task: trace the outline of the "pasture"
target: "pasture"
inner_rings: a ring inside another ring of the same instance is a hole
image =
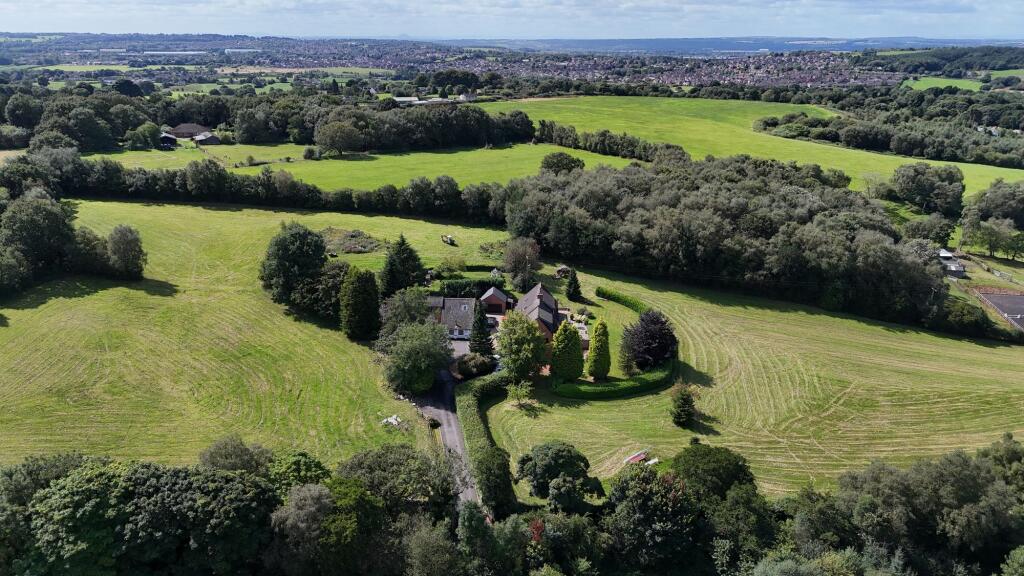
[[[192,463],[199,451],[219,436],[231,431],[273,447],[307,449],[331,463],[358,450],[394,441],[426,443],[427,433],[409,405],[392,399],[380,387],[381,374],[368,347],[350,342],[340,331],[291,317],[262,291],[256,275],[267,244],[282,222],[296,220],[318,230],[328,226],[362,230],[378,238],[392,241],[403,232],[429,265],[436,265],[445,255],[459,253],[470,263],[483,263],[478,245],[505,236],[501,231],[398,218],[260,210],[221,206],[156,205],[87,201],[78,203],[79,223],[105,234],[117,223],[130,223],[140,229],[149,257],[145,282],[125,285],[84,276],[44,283],[18,298],[0,302],[0,450],[0,462],[14,462],[31,453],[78,449],[94,453],[172,463]],[[384,252],[351,256],[350,260],[363,267],[380,268]],[[413,424],[406,433],[383,427],[379,421],[394,414]],[[441,233],[454,233],[460,247],[449,247],[438,240]]]
[[[994,70],[989,73],[993,78],[997,78],[1011,76],[1015,76],[1024,78],[1024,69],[1010,69],[1006,70]]]
[[[391,399],[380,387],[380,372],[369,350],[335,330],[292,317],[261,290],[256,276],[265,246],[281,222],[297,220],[313,228],[359,229],[387,241],[404,233],[430,266],[449,254],[460,254],[471,264],[492,265],[477,247],[504,237],[504,231],[403,218],[231,207],[85,201],[78,203],[79,223],[105,233],[122,221],[139,227],[150,257],[144,282],[130,286],[81,276],[49,282],[0,305],[0,452],[0,462],[11,462],[33,452],[71,449],[172,463],[190,462],[212,439],[232,430],[269,446],[305,448],[331,463],[359,449],[394,441],[428,442],[424,427],[402,432],[386,429],[378,422],[393,413],[415,422],[411,407]],[[708,442],[734,447],[748,457],[764,488],[777,496],[809,482],[827,486],[841,471],[879,457],[901,464],[918,457],[987,444],[1005,430],[1024,432],[1024,369],[1022,347],[952,338],[906,327],[879,323],[786,303],[584,270],[580,278],[590,298],[598,284],[637,297],[669,314],[680,337],[685,381],[699,386],[702,420],[694,432],[673,427],[668,416],[668,390],[618,400],[568,400],[539,389],[535,406],[525,411],[501,402],[487,412],[495,439],[516,457],[537,442],[558,438],[577,444],[605,479],[617,470],[625,456],[645,447],[666,459],[699,433]],[[597,301],[590,308],[609,321],[613,351],[635,313],[616,303]],[[346,257],[357,265],[378,270],[383,252]],[[456,235],[457,249],[439,242],[442,232]]]
[[[542,99],[485,103],[480,106],[491,112],[522,110],[535,120],[546,119],[575,126],[584,131],[608,129],[614,132],[625,132],[644,139],[681,145],[696,159],[708,155],[723,156],[741,154],[804,163],[816,163],[828,168],[840,169],[853,177],[853,188],[862,189],[865,185],[865,178],[874,175],[888,177],[900,165],[924,160],[845,148],[826,144],[781,138],[753,131],[752,123],[759,118],[803,111],[811,115],[824,115],[832,113],[815,106],[724,100],[680,99],[633,97],[595,96],[589,97]],[[963,171],[968,194],[982,190],[997,178],[1015,181],[1024,179],[1024,170],[951,162]]]
[[[798,305],[587,270],[579,275],[586,295],[592,298],[598,284],[638,298],[670,315],[680,339],[685,382],[697,386],[702,419],[692,430],[677,429],[669,418],[670,390],[615,400],[574,400],[556,396],[547,390],[535,390],[536,403],[524,411],[506,401],[492,406],[487,414],[494,439],[516,458],[536,443],[556,439],[568,440],[584,452],[598,475],[607,479],[621,467],[624,458],[640,449],[651,449],[657,458],[668,459],[698,434],[703,441],[736,449],[749,459],[761,486],[772,495],[790,493],[806,483],[829,486],[841,472],[879,458],[899,465],[959,448],[971,449],[992,443],[1004,431],[1024,432],[1024,347],[949,337],[908,327],[875,322]],[[637,315],[614,302],[597,301],[589,308],[610,323],[614,355],[623,324]]]
[[[903,85],[911,88],[921,90],[932,88],[939,88],[954,87],[974,91],[980,90],[982,84],[979,80],[936,77],[921,77],[918,79],[905,81]]]
[[[274,170],[285,170],[299,179],[327,190],[348,187],[359,189],[372,189],[386,184],[401,185],[416,177],[452,176],[461,184],[508,180],[537,173],[544,155],[561,150],[583,159],[589,168],[604,164],[620,167],[628,164],[629,160],[574,150],[565,150],[557,146],[524,144],[500,148],[457,149],[371,155],[351,155],[344,158],[315,161],[302,159],[304,146],[292,144],[275,145],[237,145],[211,146],[198,149],[192,146],[184,146],[171,151],[152,150],[89,155],[87,159],[110,158],[131,167],[157,168],[183,168],[190,162],[207,158],[215,159],[233,171],[244,174],[256,174],[268,166]],[[270,165],[233,168],[234,164],[244,162],[248,156]],[[291,158],[292,162],[285,162],[283,158]]]

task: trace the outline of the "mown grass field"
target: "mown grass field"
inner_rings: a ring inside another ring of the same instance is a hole
[[[921,160],[891,155],[880,154],[806,141],[786,139],[752,131],[752,122],[761,117],[803,111],[813,115],[830,114],[825,109],[811,106],[741,101],[599,96],[590,97],[524,100],[480,104],[490,112],[524,110],[535,120],[546,119],[572,125],[584,131],[609,130],[623,132],[654,141],[675,143],[684,147],[696,158],[742,154],[803,163],[814,163],[842,170],[852,177],[854,188],[864,188],[866,177],[874,175],[887,177],[900,165]],[[976,192],[986,187],[997,177],[1012,181],[1024,179],[1024,171],[964,163],[954,163],[963,171],[968,192]]]
[[[1024,78],[1024,69],[1011,69],[1007,70],[994,70],[990,72],[990,73],[993,78],[997,78],[1009,76],[1016,76]]]
[[[256,174],[267,166],[274,170],[286,170],[299,179],[328,190],[345,187],[370,189],[386,184],[402,185],[414,178],[422,176],[430,178],[442,175],[452,176],[461,184],[497,181],[501,182],[537,173],[544,155],[558,151],[564,151],[583,159],[589,168],[604,164],[620,167],[628,164],[629,160],[547,145],[523,144],[501,148],[458,149],[361,156],[355,155],[341,159],[314,161],[301,160],[305,146],[290,144],[274,145],[239,145],[211,146],[200,149],[186,145],[172,151],[132,151],[110,154],[97,154],[86,157],[92,159],[107,157],[132,167],[157,168],[181,168],[194,161],[212,157],[239,174]],[[234,168],[235,163],[244,162],[249,155],[258,161],[272,162],[268,165]],[[288,156],[293,162],[281,161]]]
[[[18,298],[0,303],[0,462],[13,462],[31,453],[75,449],[127,458],[141,458],[173,463],[190,462],[213,439],[232,430],[273,447],[308,449],[332,464],[357,450],[391,441],[426,442],[427,434],[409,405],[393,400],[379,387],[380,372],[366,346],[350,342],[341,332],[290,317],[261,290],[256,274],[265,249],[281,222],[297,220],[317,230],[327,226],[363,230],[381,239],[393,240],[403,231],[430,266],[449,254],[460,253],[471,263],[483,263],[477,246],[504,236],[502,231],[399,218],[210,207],[85,201],[78,204],[79,223],[106,234],[117,223],[130,223],[140,229],[149,257],[145,281],[131,286],[81,276],[47,283]],[[394,414],[415,423],[410,432],[397,432],[380,425],[380,420]],[[384,252],[350,257],[358,265],[378,269]],[[438,239],[442,233],[454,233],[460,247],[448,247]]]
[[[954,87],[969,90],[976,91],[980,90],[982,83],[978,80],[937,77],[922,77],[916,80],[908,80],[904,82],[904,86],[920,90],[932,88],[937,88]]]
[[[620,400],[584,401],[560,398],[545,390],[535,391],[536,405],[524,411],[505,401],[488,410],[488,419],[496,441],[516,457],[537,443],[555,439],[566,440],[583,450],[598,475],[607,478],[621,467],[624,457],[645,448],[661,459],[670,458],[696,434],[709,443],[732,447],[748,457],[763,489],[775,495],[791,492],[808,483],[829,486],[841,472],[879,458],[898,464],[960,448],[971,449],[993,442],[1004,431],[1024,432],[1024,347],[953,338],[911,328],[828,313],[810,307],[589,271],[580,275],[585,295],[592,297],[599,284],[640,298],[671,316],[681,341],[681,358],[688,364],[686,381],[699,387],[698,407],[705,415],[694,430],[681,430],[670,423],[670,390]],[[622,324],[636,318],[634,313],[613,302],[599,301],[589,308],[610,321],[614,352]]]

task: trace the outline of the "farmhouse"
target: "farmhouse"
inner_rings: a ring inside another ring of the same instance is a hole
[[[449,338],[455,340],[468,339],[471,335],[476,306],[484,306],[490,328],[494,328],[511,308],[514,300],[499,289],[491,287],[480,299],[472,298],[433,296],[428,297],[428,305],[432,311],[435,320],[446,327]]]
[[[563,317],[559,310],[557,301],[542,284],[538,284],[523,296],[516,305],[515,309],[535,321],[547,340],[550,342]]]
[[[171,129],[169,133],[176,138],[181,139],[191,139],[204,133],[209,133],[212,129],[193,123],[183,123]]]
[[[177,138],[169,133],[163,132],[160,135],[159,142],[161,147],[170,148],[177,146]]]

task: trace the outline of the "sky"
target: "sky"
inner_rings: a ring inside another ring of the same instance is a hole
[[[908,36],[945,38],[1024,39],[1024,0],[495,0],[0,0],[0,30],[9,32],[208,33],[292,36],[453,38],[643,38],[666,37],[775,36],[853,37]]]

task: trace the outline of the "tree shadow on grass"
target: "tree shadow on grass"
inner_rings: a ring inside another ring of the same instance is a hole
[[[586,269],[586,273],[596,278],[624,282],[640,283],[643,287],[655,293],[664,294],[679,294],[706,303],[727,308],[735,308],[756,311],[766,310],[784,314],[799,314],[848,320],[866,326],[878,328],[887,332],[899,334],[927,334],[944,339],[967,342],[988,348],[1001,348],[1019,346],[1019,344],[1005,341],[975,338],[930,330],[922,326],[896,323],[873,319],[851,313],[826,310],[812,305],[771,298],[767,296],[757,295],[730,288],[717,288],[692,285],[665,279],[655,279],[626,275],[620,272],[597,268]]]
[[[9,323],[8,319],[5,314],[0,313],[0,327],[8,327]]]
[[[166,281],[146,278],[140,281],[122,281],[106,278],[75,275],[45,281],[29,288],[19,296],[0,303],[0,308],[19,310],[35,309],[54,299],[62,298],[67,299],[84,297],[113,288],[123,288],[144,293],[148,295],[162,297],[171,297],[178,293],[177,285]]]
[[[713,426],[721,421],[718,418],[712,415],[703,413],[697,413],[693,422],[686,428],[699,434],[707,436],[717,436],[721,433]]]

